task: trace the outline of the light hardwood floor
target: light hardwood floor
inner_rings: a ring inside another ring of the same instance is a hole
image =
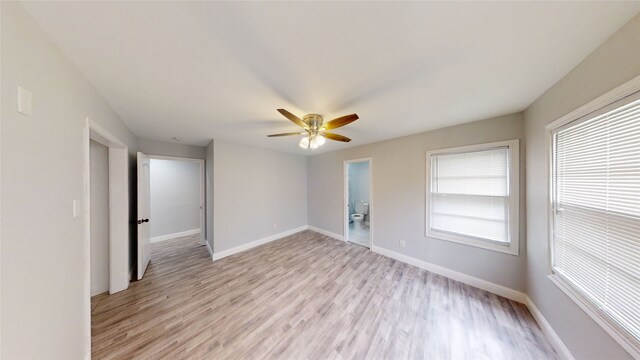
[[[361,229],[356,229],[354,223],[349,223],[349,236],[348,240],[356,244],[369,248],[370,244],[369,236],[370,238],[370,232],[369,225],[363,224]]]
[[[557,355],[524,305],[374,253],[363,247],[338,241],[310,231],[306,231],[212,263],[206,248],[193,238],[179,239],[153,244],[152,260],[144,279],[133,283],[128,290],[112,295],[98,295],[92,299],[92,354],[93,358],[237,359],[555,359]]]

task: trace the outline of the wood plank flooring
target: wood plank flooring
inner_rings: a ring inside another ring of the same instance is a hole
[[[556,359],[557,355],[525,306],[509,300],[374,253],[363,247],[338,241],[310,231],[305,231],[212,263],[206,248],[195,239],[179,239],[153,244],[152,261],[143,280],[132,283],[128,290],[112,295],[98,295],[92,299],[92,354],[95,359],[432,359]]]

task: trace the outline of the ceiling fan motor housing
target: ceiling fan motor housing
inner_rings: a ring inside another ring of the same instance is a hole
[[[303,117],[303,122],[307,124],[311,130],[319,130],[323,123],[323,119],[321,115],[315,114],[308,114]]]

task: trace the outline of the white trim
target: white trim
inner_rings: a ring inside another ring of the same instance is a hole
[[[127,289],[131,280],[128,278],[129,264],[129,234],[130,230],[129,217],[129,158],[128,147],[121,141],[88,117],[84,119],[88,132],[88,140],[93,140],[108,148],[109,177],[108,181],[109,191],[109,292],[111,294]],[[85,205],[87,217],[86,222],[90,227],[90,189],[86,188],[85,193]],[[90,246],[90,230],[88,230],[87,238]],[[90,170],[87,170],[87,178],[90,182]],[[90,167],[90,158],[85,166]]]
[[[373,229],[370,223],[374,223],[372,215],[373,203],[373,161],[372,157],[365,157],[367,158],[362,158],[346,160],[343,163],[343,191],[344,197],[343,218],[344,225],[343,232],[344,233],[343,240],[349,242],[349,207],[348,209],[349,200],[348,165],[353,163],[368,162],[369,197],[369,206],[368,210],[369,222],[369,249],[373,248]]]
[[[128,176],[129,166],[129,158],[128,149],[125,144],[87,116],[84,120],[83,139],[83,201],[84,211],[82,212],[84,229],[83,253],[84,257],[84,277],[85,297],[84,315],[86,320],[83,326],[83,335],[82,340],[86,358],[90,358],[91,350],[91,254],[90,211],[91,207],[90,194],[90,141],[93,140],[107,147],[109,152],[109,277],[109,293],[114,293],[127,289],[130,283],[129,252],[129,180]]]
[[[552,176],[553,172],[552,168],[553,166],[553,152],[551,148],[553,142],[552,131],[546,131],[545,137],[546,145],[545,163],[544,175],[546,180],[547,189],[545,189],[547,193],[547,214],[546,212],[547,220],[547,241],[543,244],[546,248],[547,258],[546,256],[547,262],[546,266],[548,275],[552,273],[552,255],[551,242],[553,238],[553,199],[554,195],[552,192],[553,184],[553,180]]]
[[[548,131],[559,127],[578,119],[602,108],[610,104],[634,93],[640,90],[640,76],[637,76],[603,95],[587,103],[552,122],[545,126]]]
[[[608,334],[635,359],[640,359],[640,349],[636,343],[636,341],[625,335],[627,332],[616,326],[612,322],[609,317],[602,313],[588,300],[563,279],[559,276],[555,274],[551,274],[547,276],[550,280],[553,283],[574,302]]]
[[[517,256],[519,255],[520,229],[519,230],[520,196],[520,144],[519,139],[471,145],[451,148],[432,150],[426,152],[425,167],[426,171],[425,204],[425,237],[428,237],[495,251]],[[461,234],[450,234],[431,230],[430,225],[431,201],[430,197],[431,175],[431,156],[435,154],[445,154],[462,153],[478,151],[505,146],[508,148],[509,192],[509,237],[510,242],[504,244],[489,240],[468,236]]]
[[[349,174],[348,173],[348,162],[344,160],[343,165],[343,218],[342,223],[343,221],[343,241],[349,242],[349,218],[348,220],[349,214],[349,193],[348,188],[349,190],[348,178]]]
[[[91,242],[90,225],[90,163],[90,141],[91,127],[88,118],[85,118],[85,125],[83,131],[83,160],[84,164],[83,173],[84,222],[83,257],[83,269],[84,273],[83,280],[84,289],[83,304],[83,314],[84,320],[81,340],[83,345],[84,359],[91,359],[91,264],[91,251],[90,246]]]
[[[201,195],[200,200],[200,224],[201,234],[200,239],[203,244],[207,243],[206,236],[206,175],[206,164],[204,159],[200,164],[200,191]]]
[[[209,240],[205,240],[205,244],[208,251],[212,258],[213,261],[213,259],[214,253],[208,241]]]
[[[546,242],[547,250],[547,265],[548,277],[551,281],[555,285],[575,303],[621,346],[634,358],[640,359],[640,345],[637,340],[629,338],[628,331],[621,329],[611,318],[600,312],[595,305],[558,275],[553,272],[553,258],[552,243],[554,239],[553,227],[554,223],[554,183],[552,178],[554,162],[552,149],[553,145],[553,134],[557,129],[587,116],[594,116],[603,111],[608,107],[630,96],[640,92],[640,75],[585,104],[545,126],[546,134],[546,165],[545,169],[547,181],[547,234],[548,238]]]
[[[169,156],[159,155],[155,155],[150,153],[146,155],[148,155],[150,159],[165,160],[187,161],[196,162],[202,162],[206,161],[203,159],[195,158],[181,157]]]
[[[308,229],[308,225],[305,225],[300,227],[279,233],[260,239],[226,250],[218,252],[214,252],[212,256],[213,261],[214,261],[236,254],[253,248],[262,245],[282,238]]]
[[[308,228],[310,230],[327,236],[341,241],[346,241],[343,235],[342,235],[325,230],[314,226],[309,225]]]
[[[553,347],[563,359],[570,360],[574,360],[573,356],[533,302],[525,293],[465,274],[437,265],[433,264],[401,254],[377,246],[373,246],[372,251],[377,253],[420,268],[446,277],[496,294],[526,305],[545,334],[551,342]],[[315,227],[309,226],[310,230],[341,240],[341,236]]]
[[[526,294],[520,291],[513,289],[462,273],[450,269],[389,250],[378,246],[373,246],[372,251],[382,255],[420,268],[472,286],[512,300],[521,303],[525,303],[526,299]]]
[[[528,308],[532,315],[543,331],[560,357],[567,360],[574,360],[574,358],[566,346],[548,322],[542,313],[537,307],[529,296],[525,294],[525,304]]]
[[[150,242],[152,243],[165,241],[181,237],[193,235],[202,233],[200,229],[190,229],[192,230],[188,230],[180,232],[163,235],[150,238]]]

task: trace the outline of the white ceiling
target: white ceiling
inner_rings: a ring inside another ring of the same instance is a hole
[[[24,7],[93,84],[138,137],[169,141],[174,136],[183,138],[183,143],[205,145],[212,138],[304,154],[312,154],[297,147],[298,138],[266,138],[266,134],[298,130],[275,110],[282,107],[301,117],[306,113],[320,113],[328,119],[355,112],[361,119],[334,132],[353,138],[350,144],[330,142],[313,153],[349,147],[523,110],[640,10],[640,2],[437,2],[425,3],[305,2],[233,3],[211,2],[21,2]]]

